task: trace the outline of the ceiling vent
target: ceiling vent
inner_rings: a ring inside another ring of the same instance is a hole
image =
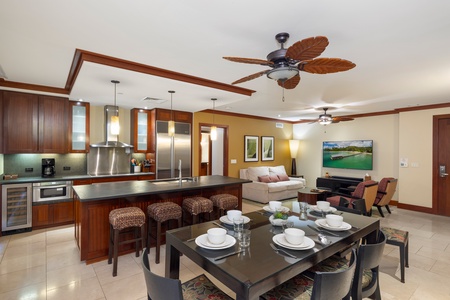
[[[155,104],[160,104],[166,102],[167,100],[151,97],[147,97],[149,96],[145,97],[140,101],[142,101]]]

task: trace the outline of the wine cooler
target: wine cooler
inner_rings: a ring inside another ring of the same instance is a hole
[[[27,229],[32,227],[32,185],[31,184],[6,184],[2,186],[2,232],[6,234],[12,230]]]

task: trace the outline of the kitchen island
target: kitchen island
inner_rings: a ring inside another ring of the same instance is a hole
[[[184,198],[192,196],[202,196],[208,198],[216,194],[226,193],[237,196],[239,200],[238,209],[242,210],[242,185],[251,181],[219,175],[212,176],[202,176],[194,178],[185,179],[181,182],[176,180],[135,181],[104,183],[74,186],[75,220],[75,238],[80,251],[80,260],[89,263],[95,262],[107,258],[108,253],[109,225],[109,212],[113,209],[132,206],[139,207],[146,213],[148,204],[170,201],[181,205]],[[124,253],[133,251],[133,244],[122,245],[119,251]]]

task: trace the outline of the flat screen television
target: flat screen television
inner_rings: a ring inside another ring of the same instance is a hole
[[[373,140],[350,140],[348,141],[323,141],[323,167],[332,168],[367,170],[373,170]]]

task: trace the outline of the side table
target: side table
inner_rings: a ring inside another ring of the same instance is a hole
[[[326,196],[326,195],[329,191],[329,190],[313,188],[311,187],[305,187],[303,188],[298,190],[298,197],[297,197],[299,202],[307,202],[308,204],[315,205],[317,201],[325,200]],[[318,190],[316,191],[310,191],[312,190]]]

